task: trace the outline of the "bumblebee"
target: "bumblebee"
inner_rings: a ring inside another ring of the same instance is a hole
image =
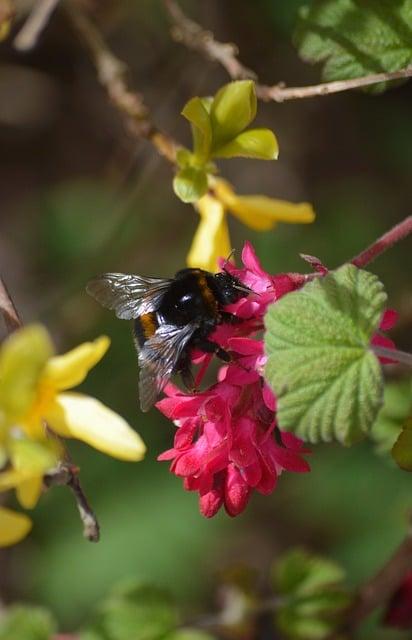
[[[134,340],[138,353],[139,373],[139,395],[142,412],[148,411],[172,375],[180,373],[185,386],[193,389],[194,385],[190,367],[190,352],[195,347],[206,353],[213,353],[226,362],[230,360],[229,354],[216,343],[209,339],[210,334],[220,323],[234,323],[238,321],[237,317],[224,311],[224,307],[249,295],[252,291],[226,270],[215,274],[199,269],[187,268],[177,272],[174,278],[167,279],[117,273],[107,273],[90,281],[86,291],[104,307],[114,310],[118,319],[134,319]]]

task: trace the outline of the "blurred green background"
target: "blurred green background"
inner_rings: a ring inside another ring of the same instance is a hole
[[[7,42],[0,46],[0,168],[1,202],[0,269],[26,322],[40,320],[49,326],[61,351],[105,332],[113,339],[109,354],[83,385],[84,391],[98,397],[127,418],[143,436],[148,446],[147,460],[137,465],[118,462],[75,443],[70,449],[81,470],[82,483],[101,521],[102,539],[96,546],[84,541],[72,497],[62,487],[46,494],[34,514],[35,528],[27,542],[0,555],[0,584],[5,601],[23,599],[52,606],[65,629],[75,628],[116,580],[136,576],[171,588],[188,612],[212,610],[217,573],[225,564],[247,562],[267,577],[270,560],[291,544],[305,544],[344,563],[353,584],[369,576],[403,536],[412,499],[410,476],[377,457],[369,444],[346,450],[331,446],[313,449],[311,473],[304,476],[285,474],[272,497],[254,496],[245,514],[233,520],[222,513],[209,522],[199,515],[196,495],[184,492],[179,481],[155,457],[173,441],[173,426],[153,409],[147,416],[139,413],[137,399],[137,367],[129,326],[98,307],[83,291],[88,278],[104,270],[168,276],[183,266],[197,221],[193,208],[178,201],[172,192],[170,168],[147,143],[131,140],[97,82],[93,68],[62,13],[57,12],[34,52],[18,55]],[[284,199],[312,201],[318,215],[313,226],[278,226],[273,233],[257,234],[230,220],[233,245],[238,249],[250,238],[268,271],[307,270],[298,253],[311,253],[333,268],[360,251],[384,231],[410,213],[412,154],[411,83],[376,98],[356,91],[317,99],[259,105],[258,124],[275,130],[281,147],[277,163],[240,160],[221,162],[222,173],[242,193],[261,193]],[[162,4],[156,0],[87,1],[88,6],[117,55],[129,64],[131,84],[142,92],[157,125],[188,145],[190,131],[178,112],[191,96],[212,94],[228,79],[222,69],[171,41]],[[290,39],[301,0],[226,0],[184,2],[185,9],[222,40],[238,43],[244,64],[256,70],[261,80],[272,84],[284,79],[290,86],[319,82],[319,70],[300,61]],[[400,311],[400,322],[392,334],[400,349],[411,350],[410,245],[405,242],[383,256],[372,266],[389,291],[390,305]]]

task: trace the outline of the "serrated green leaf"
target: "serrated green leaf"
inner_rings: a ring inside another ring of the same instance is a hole
[[[397,463],[399,467],[406,471],[412,471],[412,416],[406,420],[406,421],[401,432],[392,449],[392,456]]]
[[[8,609],[4,617],[0,617],[0,640],[50,640],[56,629],[55,621],[50,613],[43,608],[17,605]]]
[[[211,119],[207,107],[207,103],[203,98],[195,97],[188,101],[182,111],[182,115],[191,123],[194,146],[194,152],[199,159],[204,161],[208,159],[212,140],[212,134]]]
[[[278,422],[280,428],[294,432],[306,441],[314,442],[335,440],[348,445],[360,440],[370,429],[382,404],[383,382],[380,364],[370,349],[370,340],[379,323],[386,299],[383,286],[376,276],[351,265],[345,265],[336,271],[310,282],[300,290],[290,293],[271,306],[266,315],[265,349],[268,356],[265,377],[277,396]]]
[[[371,438],[376,444],[376,451],[381,454],[387,453],[391,450],[400,434],[405,421],[412,413],[412,379],[404,379],[391,382],[385,383],[383,406],[378,415],[377,419],[372,428],[371,433]]]
[[[213,151],[213,157],[221,158],[244,157],[267,160],[277,159],[279,150],[278,144],[275,136],[271,130],[263,129],[251,129],[243,132],[227,143]]]
[[[294,38],[295,43],[302,58],[310,63],[324,63],[322,77],[324,81],[343,80],[375,73],[394,71],[404,68],[412,63],[412,0],[369,0],[363,3],[356,0],[314,0],[310,5],[302,8]],[[391,83],[384,82],[368,88],[371,93],[382,93]]]
[[[188,167],[179,171],[174,178],[173,183],[174,192],[183,202],[190,203],[198,201],[207,191],[208,186],[207,175],[204,170]]]
[[[228,83],[220,89],[216,94],[213,101],[210,114],[211,120],[213,140],[213,149],[221,148],[223,144],[232,140],[239,134],[252,122],[256,115],[257,103],[254,84],[250,79]]]

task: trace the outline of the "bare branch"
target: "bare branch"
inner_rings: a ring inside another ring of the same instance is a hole
[[[151,120],[150,115],[141,95],[129,88],[126,80],[127,66],[111,52],[98,29],[86,15],[73,3],[67,3],[66,8],[76,32],[88,49],[97,72],[99,81],[106,91],[112,103],[124,118],[128,130],[135,138],[144,138],[150,141],[161,155],[174,164],[176,160],[176,152],[179,145],[173,138],[156,128]]]
[[[401,584],[405,576],[412,568],[412,526],[410,526],[408,533],[390,558],[376,574],[360,588],[354,606],[350,609],[347,620],[348,620],[350,629],[354,629],[365,618],[377,608],[387,602],[392,594]]]
[[[209,31],[204,30],[200,25],[188,18],[174,0],[164,0],[165,6],[174,23],[172,29],[172,35],[175,40],[184,44],[189,48],[197,51],[207,56],[210,60],[218,62],[225,68],[232,79],[257,79],[255,72],[247,68],[238,60],[237,56],[239,52],[238,47],[232,43],[222,43],[215,40],[213,34]]]
[[[56,486],[68,486],[71,490],[75,498],[78,509],[83,526],[83,534],[86,539],[93,542],[98,542],[100,537],[100,528],[96,517],[83,491],[78,477],[79,469],[70,463],[65,462],[60,464],[58,468],[45,476],[44,481],[47,487]]]
[[[2,315],[6,325],[7,331],[11,333],[22,326],[22,322],[20,318],[16,308],[4,282],[3,278],[0,277],[0,311]]]
[[[257,79],[256,74],[241,63],[238,58],[239,51],[236,45],[217,41],[211,32],[206,30],[186,16],[174,0],[164,0],[165,6],[173,22],[172,35],[176,41],[181,42],[190,49],[195,50],[223,66],[233,80],[244,78]],[[272,86],[256,83],[256,94],[262,101],[274,101],[280,103],[284,101],[298,99],[322,96],[367,86],[386,81],[407,78],[412,76],[412,65],[397,71],[374,74],[352,79],[336,81],[303,87],[286,87],[283,82]]]
[[[412,216],[408,216],[404,220],[384,234],[363,251],[357,256],[353,258],[350,262],[360,268],[368,264],[396,243],[409,235],[412,231]]]
[[[42,32],[49,22],[50,18],[60,1],[61,0],[37,0],[28,18],[14,40],[14,44],[15,48],[21,51],[27,51],[33,48],[37,43]]]

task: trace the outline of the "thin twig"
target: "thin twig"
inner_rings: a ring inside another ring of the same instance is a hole
[[[22,322],[15,306],[2,277],[0,277],[0,312],[3,317],[8,333],[11,333],[22,326]]]
[[[29,16],[21,29],[18,33],[14,40],[14,47],[21,51],[27,51],[33,48],[37,43],[42,32],[47,25],[60,0],[37,0]]]
[[[354,629],[371,613],[380,606],[386,603],[395,590],[399,587],[405,576],[412,568],[412,527],[410,527],[408,533],[389,559],[377,573],[359,589],[358,595],[354,604],[348,613],[347,620],[348,620],[350,629]]]
[[[176,160],[176,151],[179,146],[172,137],[158,129],[150,119],[150,115],[141,95],[129,88],[126,80],[127,68],[125,64],[114,55],[107,45],[98,29],[82,10],[74,3],[67,3],[66,9],[76,32],[88,49],[97,72],[99,81],[106,91],[112,103],[121,114],[130,133],[136,138],[144,138],[150,141],[161,155],[174,164]]]
[[[77,467],[69,463],[63,462],[54,470],[45,476],[44,481],[47,487],[56,486],[68,486],[74,495],[75,499],[83,526],[83,534],[86,539],[93,542],[98,542],[100,537],[100,528],[96,517],[81,487],[78,476],[79,471]]]
[[[175,0],[164,0],[165,7],[173,22],[172,35],[176,41],[180,42],[190,49],[197,51],[213,61],[217,62],[223,66],[233,80],[245,78],[257,79],[256,73],[245,66],[238,59],[239,52],[236,45],[228,43],[222,43],[216,40],[211,32],[206,30],[198,24],[186,16]],[[286,87],[284,83],[278,83],[273,86],[256,83],[256,95],[264,101],[282,102],[288,100],[317,97],[367,86],[386,81],[407,78],[412,76],[412,65],[398,71],[378,73],[356,78],[317,84],[303,87]]]
[[[218,62],[225,68],[232,79],[256,79],[256,73],[246,67],[238,60],[237,56],[239,52],[238,47],[232,43],[222,43],[215,40],[213,34],[209,31],[204,30],[201,26],[186,16],[183,12],[178,4],[172,0],[164,0],[165,6],[174,23],[172,29],[172,35],[175,40],[184,44],[189,48],[197,51],[207,56],[210,60]]]
[[[412,232],[412,216],[409,216],[401,222],[383,235],[357,256],[353,258],[350,262],[360,268],[364,267],[400,240],[404,238]]]
[[[396,349],[392,349],[372,344],[370,348],[377,356],[389,359],[406,365],[412,367],[412,354],[402,351]]]

